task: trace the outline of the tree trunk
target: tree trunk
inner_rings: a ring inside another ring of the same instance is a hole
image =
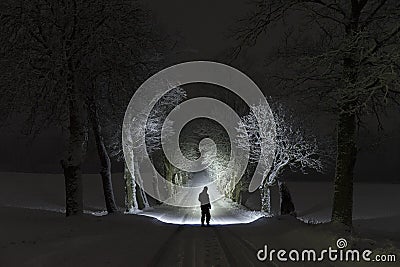
[[[71,25],[72,29],[71,34],[66,36],[65,28],[62,40],[65,46],[64,54],[65,86],[67,94],[69,122],[69,132],[68,151],[67,158],[61,161],[61,164],[64,171],[65,183],[66,209],[66,216],[77,215],[83,214],[83,200],[82,175],[81,166],[85,158],[87,150],[88,130],[88,124],[85,104],[85,100],[75,83],[75,66],[72,57],[72,43],[75,38],[76,29],[75,24]],[[76,10],[76,4],[72,7]]]
[[[261,198],[261,211],[263,211],[269,214],[271,214],[271,196],[270,187],[269,185],[265,185],[260,188]]]
[[[335,175],[334,186],[334,195],[331,222],[337,222],[345,225],[351,228],[352,224],[353,188],[353,170],[355,165],[357,153],[356,142],[356,115],[354,114],[356,102],[353,95],[354,86],[357,82],[358,76],[358,71],[359,53],[356,46],[352,46],[344,55],[343,62],[343,79],[345,87],[342,89],[341,102],[337,103],[340,109],[338,117],[337,134],[337,155]],[[352,1],[352,7],[351,18],[346,28],[346,33],[350,45],[358,34],[358,29],[359,17],[361,12],[359,3]]]
[[[136,173],[137,180],[136,181],[139,186],[139,192],[137,195],[138,206],[141,210],[142,209],[150,207],[145,191],[143,189],[143,181],[140,173],[139,166],[137,162],[135,162],[134,165]]]
[[[242,186],[243,184],[241,180],[235,185],[234,192],[234,198],[233,200],[238,203],[241,204],[242,200]]]
[[[65,183],[66,209],[66,216],[83,214],[83,198],[81,165],[83,162],[86,154],[88,135],[86,111],[83,98],[77,89],[74,85],[73,71],[67,73],[66,85],[67,89],[68,99],[69,125],[69,130],[68,153],[67,158],[61,161],[61,164],[64,171]],[[69,69],[73,67],[69,65]]]
[[[146,207],[144,201],[143,195],[141,191],[141,189],[139,186],[139,191],[136,195],[136,196],[138,207],[141,211],[142,210]]]
[[[101,165],[101,169],[100,173],[102,178],[103,189],[107,211],[109,213],[113,213],[117,211],[113,189],[111,171],[111,164],[109,156],[104,144],[104,142],[101,133],[101,128],[98,116],[97,106],[93,97],[92,96],[89,100],[90,103],[88,104],[89,116],[92,126],[94,136]]]
[[[155,199],[156,197],[157,204],[161,204],[162,202],[160,200],[160,194],[158,181],[157,176],[157,169],[156,171],[155,166],[153,166],[154,170],[153,168],[153,188],[155,195]]]
[[[356,131],[356,119],[354,114],[342,113],[339,116],[337,135],[337,153],[336,170],[334,186],[334,196],[332,214],[332,221],[341,223],[347,226],[351,226],[352,224],[353,189],[353,170],[355,165],[357,152],[356,147],[355,135]]]
[[[173,169],[172,165],[169,161],[169,160],[165,158],[164,166],[165,168],[165,179],[170,182],[169,184],[168,182],[167,184],[166,182],[167,188],[166,187],[167,194],[170,198],[171,197],[173,196],[172,187],[172,185],[170,183],[172,183],[173,183]]]
[[[125,191],[125,210],[127,213],[131,213],[135,212],[138,208],[138,204],[136,198],[136,185],[134,180],[125,162],[124,167],[124,171]]]
[[[291,215],[296,216],[295,208],[289,189],[286,184],[285,182],[279,181],[278,182],[279,191],[280,197],[280,211],[281,215]]]

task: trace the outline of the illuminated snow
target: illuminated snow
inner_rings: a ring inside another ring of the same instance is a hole
[[[208,185],[210,197],[212,194],[222,196],[215,187],[215,183],[211,183],[204,171],[195,175],[190,185],[192,186],[190,192],[183,195],[178,193],[175,197],[174,203],[181,203],[185,206],[191,205],[192,207],[180,207],[163,204],[155,207],[151,210],[146,210],[138,214],[155,218],[165,223],[182,224],[188,224],[192,225],[196,224],[200,224],[200,217],[201,215],[200,204],[198,200],[198,195],[202,190],[204,185]],[[263,212],[249,211],[230,200],[220,196],[219,199],[211,203],[212,207],[211,211],[211,219],[210,224],[215,225],[241,224],[253,222],[261,217],[265,216]]]

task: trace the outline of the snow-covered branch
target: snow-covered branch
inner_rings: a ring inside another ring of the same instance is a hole
[[[272,139],[267,128],[271,123],[272,117],[268,116],[269,109],[262,105],[252,106],[250,114],[243,117],[237,128],[238,134],[238,146],[245,150],[248,149],[250,143],[250,161],[260,164],[266,163],[264,158],[260,157],[262,149],[269,151],[272,147],[272,142],[275,142],[275,154],[271,168],[267,173],[264,173],[264,179],[262,183],[261,188],[274,185],[282,172],[288,168],[294,171],[300,171],[305,174],[310,170],[321,172],[325,171],[328,152],[321,149],[316,137],[297,123],[292,115],[281,105],[276,105],[272,110],[276,128],[276,138]],[[255,115],[259,116],[263,120],[257,121]]]

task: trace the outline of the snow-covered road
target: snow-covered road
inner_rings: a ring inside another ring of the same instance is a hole
[[[66,218],[62,212],[65,204],[64,193],[64,178],[62,174],[44,174],[2,173],[0,179],[0,266],[39,266],[43,267],[98,266],[273,266],[316,266],[316,263],[304,263],[258,262],[256,258],[257,251],[266,245],[272,249],[295,249],[314,248],[318,250],[334,247],[338,237],[346,237],[328,224],[308,225],[290,216],[278,216],[270,218],[262,218],[250,224],[226,225],[215,225],[231,222],[245,222],[257,217],[257,214],[244,210],[227,200],[222,199],[214,203],[211,211],[213,218],[211,227],[199,227],[200,211],[197,200],[201,187],[196,189],[181,200],[192,201],[197,205],[193,208],[181,208],[162,205],[146,211],[141,214],[160,218],[164,221],[175,222],[179,224],[164,223],[146,216],[122,215],[96,217],[87,214],[73,218]],[[367,247],[379,252],[383,251],[396,253],[400,247],[400,237],[399,233],[400,217],[398,208],[400,184],[375,184],[355,183],[354,221],[353,221],[355,236],[348,240],[352,247]],[[315,182],[290,182],[293,198],[300,215],[311,220],[320,221],[330,216],[333,187],[331,183]],[[85,209],[90,213],[104,211],[104,198],[100,176],[84,174]],[[124,186],[122,174],[114,174],[116,198],[120,208],[124,205]],[[380,266],[399,266],[397,262],[393,264],[381,264]],[[317,266],[332,266],[332,264],[322,263]],[[352,262],[340,266],[354,266]],[[198,225],[180,225],[193,223]]]
[[[254,221],[263,216],[260,212],[247,211],[226,199],[220,199],[212,204],[210,225],[223,225],[232,224],[249,223]],[[162,222],[178,224],[188,224],[193,225],[200,224],[200,217],[201,215],[200,206],[195,208],[185,208],[166,205],[161,205],[145,211],[138,214],[156,218]]]
[[[194,175],[194,177],[190,182],[190,188],[189,192],[182,193],[178,192],[174,201],[177,206],[173,206],[164,204],[144,211],[139,214],[156,218],[162,222],[178,224],[188,224],[193,225],[200,224],[200,217],[201,215],[200,204],[198,200],[198,194],[202,191],[203,186],[207,185],[210,197],[215,197],[219,199],[211,203],[212,207],[210,211],[211,213],[211,220],[210,224],[215,225],[221,225],[247,223],[253,222],[263,216],[263,214],[259,212],[251,211],[244,209],[244,208],[228,199],[224,198],[216,188],[215,183],[210,183],[210,179],[203,171]],[[179,207],[178,205],[187,206],[185,207]]]
[[[158,250],[149,266],[196,266],[200,267],[211,266],[276,266],[268,262],[261,262],[257,260],[256,255],[257,247],[252,243],[238,235],[227,227],[201,227],[181,225],[176,230],[164,244]]]

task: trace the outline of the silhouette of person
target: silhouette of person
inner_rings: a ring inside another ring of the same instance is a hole
[[[210,212],[211,206],[208,193],[207,194],[208,188],[206,185],[203,189],[203,190],[199,195],[198,200],[200,201],[201,205],[201,226],[204,226],[204,221],[205,219],[208,227],[209,225],[210,219],[211,217]]]

